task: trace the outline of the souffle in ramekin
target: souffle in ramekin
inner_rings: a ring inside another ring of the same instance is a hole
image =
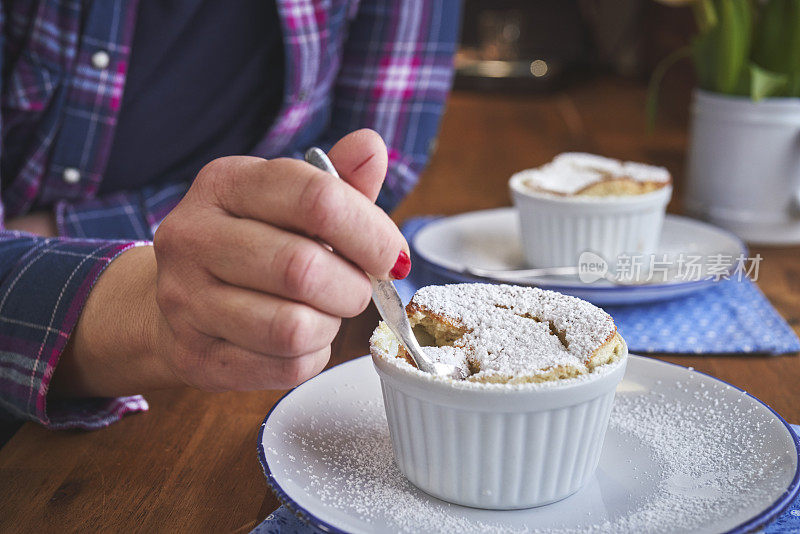
[[[576,266],[583,251],[597,253],[610,264],[615,264],[620,255],[646,255],[656,253],[666,208],[672,194],[671,175],[665,168],[580,153],[565,153],[556,157],[552,162],[537,168],[522,171],[512,176],[509,183],[513,200],[519,214],[525,260],[533,267]]]
[[[429,494],[456,504],[493,509],[527,508],[560,500],[580,489],[592,475],[598,463],[616,387],[623,377],[628,350],[611,317],[604,311],[580,299],[529,287],[483,284],[458,284],[420,288],[407,307],[408,316],[425,350],[433,359],[459,366],[463,380],[435,376],[418,370],[384,322],[378,325],[370,341],[372,359],[380,377],[391,438],[398,467],[411,482]]]

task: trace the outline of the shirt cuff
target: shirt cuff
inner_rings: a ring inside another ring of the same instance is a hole
[[[55,216],[58,235],[62,237],[85,238],[108,238],[112,236],[117,239],[151,239],[155,229],[148,222],[135,197],[124,193],[118,193],[107,196],[78,202],[58,201],[55,206]]]
[[[116,242],[93,240],[42,239],[37,241],[25,255],[21,257],[0,287],[0,408],[15,418],[32,420],[54,429],[78,428],[93,429],[107,426],[127,413],[148,410],[147,402],[140,396],[112,398],[66,399],[48,399],[48,388],[59,360],[94,284],[107,266],[121,253],[133,247],[150,244],[146,242]]]

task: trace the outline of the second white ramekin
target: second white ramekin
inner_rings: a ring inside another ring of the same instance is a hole
[[[579,379],[536,384],[516,385],[459,383],[431,377],[412,368],[373,354],[373,361],[380,378],[393,449],[398,468],[413,484],[433,496],[456,504],[488,509],[521,509],[547,504],[567,497],[584,486],[597,468],[617,384],[622,380],[627,362],[627,346],[621,359]]]
[[[522,240],[526,261],[533,267],[577,266],[581,254],[588,251],[598,254],[610,264],[615,264],[619,255],[647,255],[656,253],[666,208],[672,193],[671,184],[655,191],[639,195],[612,197],[562,196],[536,192],[525,186],[525,173],[518,173],[511,177],[509,184],[513,200],[519,215]]]

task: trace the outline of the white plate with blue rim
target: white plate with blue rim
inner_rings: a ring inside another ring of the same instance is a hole
[[[744,264],[744,271],[736,272],[738,258],[747,258],[747,249],[744,243],[733,234],[709,224],[689,218],[669,214],[665,217],[658,248],[651,257],[658,264],[669,265],[670,269],[652,270],[653,276],[647,276],[646,269],[639,284],[615,284],[604,279],[584,283],[575,275],[555,275],[538,277],[529,281],[517,280],[513,283],[535,286],[575,296],[601,306],[645,303],[677,298],[711,287],[723,278],[744,276],[753,264]],[[411,240],[412,254],[424,260],[433,274],[444,281],[461,282],[469,281],[498,282],[505,281],[500,277],[466,275],[468,268],[503,271],[525,269],[517,214],[514,208],[500,208],[465,213],[438,219],[427,224],[414,234]]]
[[[746,533],[768,524],[787,508],[800,490],[800,442],[783,419],[760,400],[716,378],[683,367],[653,359],[632,355],[617,394],[597,471],[587,486],[562,501],[537,508],[508,511],[484,510],[450,504],[427,495],[407,481],[394,464],[379,380],[369,357],[358,358],[332,368],[291,391],[274,406],[260,428],[258,453],[267,481],[283,504],[307,523],[325,532],[372,533],[397,532],[546,532],[645,533],[652,532]]]

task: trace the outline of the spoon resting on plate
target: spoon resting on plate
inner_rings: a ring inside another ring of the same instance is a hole
[[[468,265],[463,267],[462,274],[483,278],[490,278],[497,281],[503,281],[515,283],[529,281],[533,282],[536,278],[558,275],[559,276],[582,276],[579,266],[566,266],[542,268],[514,269],[509,270],[497,269],[487,269]],[[605,270],[604,271],[591,274],[591,279],[587,280],[581,279],[583,283],[590,283],[599,280],[605,280],[616,286],[627,286],[646,285],[650,281],[642,281],[617,277]]]
[[[401,299],[391,281],[387,280],[379,280],[368,274],[373,289],[372,298],[381,316],[394,334],[402,344],[416,365],[421,371],[436,375],[457,379],[462,379],[460,371],[456,366],[434,361],[424,353],[414,334]],[[305,154],[305,161],[318,168],[329,173],[338,178],[341,178],[332,163],[323,150],[312,146]]]

